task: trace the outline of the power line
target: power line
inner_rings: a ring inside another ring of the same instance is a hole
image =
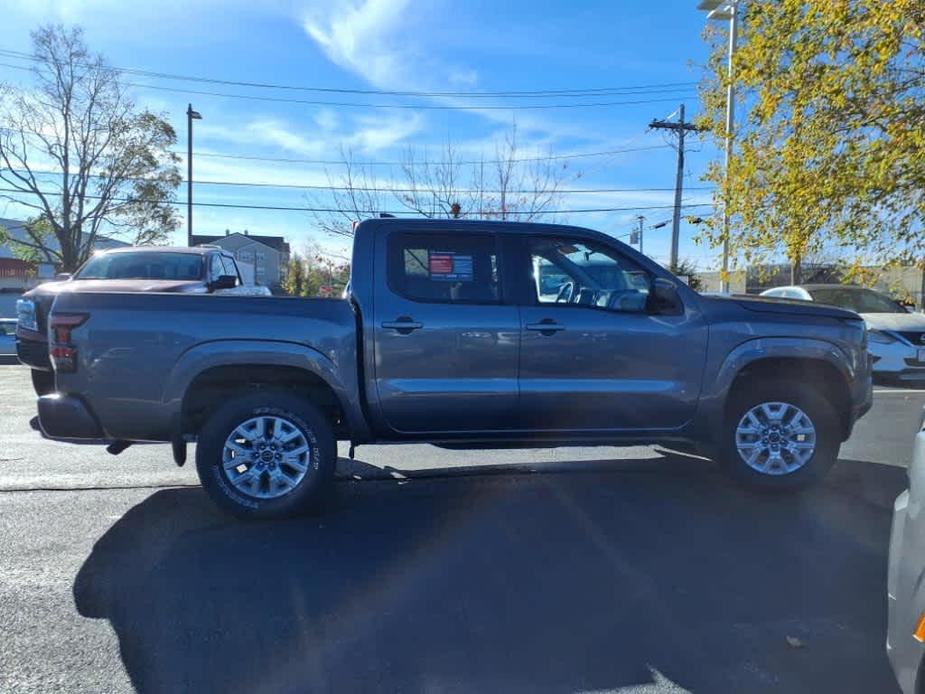
[[[127,82],[126,84],[137,88],[186,94],[267,102],[346,108],[352,107],[362,108],[412,110],[538,110],[588,108],[634,105],[677,101],[677,96],[648,99],[562,104],[500,105],[446,105],[386,104],[355,102],[339,102],[285,98],[185,89]]]
[[[324,87],[245,81],[170,73],[135,68],[107,66],[121,73],[157,79],[163,79],[255,88],[310,92],[317,93],[420,97],[511,98],[574,97],[643,93],[656,93],[696,87],[697,81],[676,82],[625,86],[563,89],[456,91],[383,90]],[[41,62],[38,58],[29,54],[8,49],[0,49],[0,55],[17,59]]]
[[[343,213],[354,214],[358,210],[339,208],[333,208],[261,205],[234,203],[215,203],[194,201],[191,205],[203,207],[283,211],[315,212],[320,213]],[[659,209],[671,209],[673,205],[647,206],[540,210],[506,211],[504,214],[514,216],[547,214],[552,215],[590,213],[599,213]],[[398,215],[412,215],[416,213],[407,210],[377,210],[374,212]],[[26,194],[31,194],[14,188],[0,188],[0,192]],[[114,198],[109,198],[114,202],[132,203],[138,201],[131,198]],[[712,207],[713,203],[684,204],[683,207]],[[167,204],[178,207],[187,205],[187,201],[163,201]],[[62,196],[61,192],[47,191],[40,191],[43,195]],[[84,195],[88,199],[102,199],[102,196],[92,195]]]
[[[481,105],[392,104],[361,102],[348,102],[290,98],[198,90],[148,84],[126,81],[124,85],[142,89],[171,92],[171,93],[266,102],[345,108],[357,108],[446,111],[451,110],[537,110],[591,108],[645,104],[676,101],[678,96],[622,101],[541,104]],[[27,67],[0,62],[0,66],[23,70],[31,70]],[[680,90],[668,90],[675,93]]]
[[[272,183],[266,182],[194,180],[194,185],[245,187],[280,189],[338,191],[376,192],[387,193],[427,193],[426,188],[379,187],[369,186],[350,186]],[[569,188],[552,191],[534,190],[494,190],[460,189],[453,192],[460,194],[509,194],[532,195],[551,193],[556,195],[565,194],[592,194],[642,192],[671,192],[674,188]],[[19,173],[30,173],[37,176],[60,176],[63,172],[27,169],[7,169]],[[145,177],[125,177],[124,180],[138,181],[153,180]],[[688,190],[713,190],[708,185],[699,187],[688,187]],[[88,174],[93,178],[105,178],[106,176],[99,174]],[[187,182],[183,179],[181,183]]]
[[[373,166],[421,166],[425,165],[436,166],[458,165],[463,166],[477,166],[483,164],[544,162],[550,161],[609,156],[633,152],[673,148],[669,145],[665,144],[580,153],[576,153],[538,157],[513,158],[504,160],[434,161],[409,162],[391,161],[366,161],[358,162],[339,160],[324,160],[280,157],[270,157],[204,152],[194,152],[194,157],[224,158],[242,160],[327,165],[349,165],[358,167]],[[176,154],[186,154],[177,150]]]

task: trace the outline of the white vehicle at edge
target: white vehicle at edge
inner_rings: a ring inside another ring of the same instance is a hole
[[[925,583],[925,505],[925,428],[916,437],[912,462],[908,470],[909,488],[899,495],[895,502],[890,543],[887,590],[888,594],[888,618],[887,653],[903,694],[921,692],[925,686],[925,665],[922,660],[925,654]]]
[[[761,296],[823,303],[855,311],[864,319],[868,329],[868,351],[873,356],[873,375],[903,381],[925,381],[925,314],[908,312],[903,306],[885,294],[858,286],[831,284],[809,284],[774,288],[762,292]]]

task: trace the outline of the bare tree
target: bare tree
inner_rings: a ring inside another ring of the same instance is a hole
[[[175,131],[163,118],[137,108],[125,92],[119,73],[106,65],[101,56],[90,54],[79,28],[67,29],[61,26],[45,26],[32,33],[35,84],[32,90],[0,85],[0,180],[14,192],[0,193],[0,197],[34,210],[34,218],[25,226],[27,239],[7,239],[19,255],[61,264],[63,270],[75,270],[89,255],[101,231],[139,243],[162,243],[179,222],[172,203],[180,178],[176,156],[169,151],[176,141]]]
[[[353,223],[376,215],[396,205],[409,213],[430,218],[516,219],[522,221],[535,221],[541,219],[560,202],[563,185],[581,175],[570,170],[567,161],[551,157],[522,157],[519,150],[516,123],[511,128],[496,146],[494,160],[463,161],[452,141],[447,141],[436,160],[431,159],[427,150],[408,148],[396,178],[379,185],[372,166],[354,163],[351,153],[343,153],[344,173],[338,177],[328,175],[333,208],[326,207],[318,197],[311,198],[316,223],[324,232],[352,236]]]

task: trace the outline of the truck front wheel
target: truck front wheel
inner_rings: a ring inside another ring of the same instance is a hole
[[[196,452],[196,466],[201,483],[214,502],[224,510],[240,518],[259,519],[287,517],[306,511],[322,497],[332,481],[336,460],[336,443],[330,423],[323,413],[311,403],[282,391],[260,391],[235,398],[220,407],[206,422],[199,434]]]
[[[822,478],[836,461],[841,440],[836,414],[831,404],[815,389],[804,383],[782,381],[774,383],[757,382],[736,390],[730,403],[721,436],[721,462],[732,478],[748,487],[766,490],[785,490],[801,488],[813,484]]]

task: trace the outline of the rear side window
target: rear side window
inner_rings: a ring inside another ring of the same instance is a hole
[[[411,300],[427,302],[488,304],[500,302],[499,263],[495,236],[485,234],[445,235],[427,234],[393,234],[388,241],[388,281],[392,291]]]

